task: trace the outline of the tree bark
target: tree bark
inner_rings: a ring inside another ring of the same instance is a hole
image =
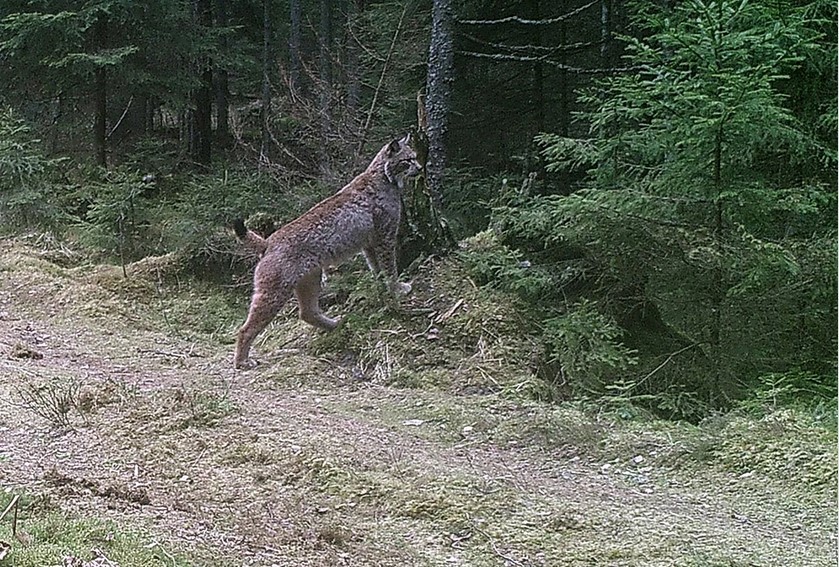
[[[533,64],[532,95],[532,100],[534,115],[534,119],[535,133],[544,132],[545,128],[544,80],[544,66],[541,61],[537,59]],[[541,19],[541,5],[540,0],[531,0],[530,12],[531,17],[535,20]],[[542,44],[542,34],[540,26],[536,26],[533,32],[533,43],[538,49]]]
[[[569,135],[570,116],[569,101],[570,97],[569,80],[569,75],[563,67],[558,70],[560,84],[559,93],[559,132],[561,136],[566,137]],[[565,21],[558,23],[559,29],[559,37],[560,45],[567,45],[567,27]],[[560,63],[566,66],[567,62],[565,54],[560,56]]]
[[[193,116],[194,123],[191,133],[191,151],[193,159],[198,163],[204,165],[209,165],[211,161],[211,142],[212,126],[211,122],[212,106],[212,70],[206,57],[202,57],[199,63],[200,85],[196,90],[193,97],[193,101],[195,109]],[[210,0],[195,0],[196,17],[200,26],[210,29],[212,23],[211,16],[212,12]]]
[[[356,112],[360,109],[361,91],[361,81],[359,67],[359,48],[352,32],[358,27],[358,19],[364,8],[364,0],[349,0],[347,4],[347,27],[348,31],[346,43],[346,62],[347,84],[347,106],[352,113]]]
[[[263,0],[263,39],[262,62],[262,94],[261,119],[261,129],[262,137],[260,155],[261,159],[267,160],[270,146],[270,138],[269,121],[271,110],[271,92],[270,71],[272,62],[271,41],[271,4],[270,0]]]
[[[320,4],[319,49],[320,100],[322,134],[327,134],[330,129],[331,123],[329,114],[332,82],[332,64],[331,57],[332,35],[332,0],[321,0]]]
[[[100,66],[95,70],[94,77],[94,152],[96,164],[107,168],[106,132],[107,110],[107,72],[105,68]],[[97,23],[97,42],[102,49],[107,48],[108,38],[108,22],[106,16],[102,16]]]
[[[600,51],[602,68],[606,69],[612,67],[611,56],[612,22],[612,4],[611,0],[601,0],[601,20],[600,24],[601,28],[601,42]]]
[[[454,78],[454,67],[452,25],[453,15],[451,0],[434,0],[432,8],[432,24],[426,88],[427,93],[428,151],[428,161],[426,165],[426,179],[433,203],[438,209],[442,207],[442,179],[446,161],[446,151],[445,136],[447,131],[450,109],[451,91]]]
[[[219,67],[216,71],[216,81],[214,87],[216,114],[216,136],[221,146],[226,147],[230,145],[231,137],[229,127],[229,76],[228,71],[224,68]],[[228,0],[216,0],[216,15],[218,27],[225,28],[228,26],[228,13],[227,6]],[[226,56],[229,48],[227,38],[223,37],[221,41],[221,50]]]
[[[289,44],[289,53],[290,79],[292,90],[299,90],[301,86],[301,24],[302,16],[300,0],[290,0],[290,21]]]
[[[715,193],[713,218],[714,226],[713,232],[715,246],[717,254],[716,263],[712,273],[711,292],[711,320],[709,332],[709,338],[712,360],[715,368],[714,385],[714,392],[723,393],[722,358],[721,344],[723,305],[725,294],[723,276],[723,228],[722,177],[722,155],[723,133],[721,124],[715,138],[713,172],[713,181]]]
[[[94,152],[97,165],[107,167],[106,137],[107,92],[107,77],[106,70],[100,66],[95,72],[95,108],[94,131]]]

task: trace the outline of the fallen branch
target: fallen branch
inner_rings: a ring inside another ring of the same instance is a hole
[[[19,495],[15,495],[10,502],[6,508],[1,514],[0,512],[0,521],[4,518],[13,507],[16,507],[16,505],[20,497]]]

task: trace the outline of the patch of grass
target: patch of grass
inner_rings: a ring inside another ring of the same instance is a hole
[[[10,547],[5,558],[0,561],[0,566],[19,567],[43,567],[47,565],[75,565],[92,561],[91,565],[97,564],[110,565],[104,559],[110,560],[121,567],[148,566],[186,567],[195,563],[178,553],[172,553],[164,546],[136,532],[123,530],[112,522],[73,516],[59,510],[49,498],[24,494],[17,495],[7,491],[0,494],[0,512],[16,499],[16,506],[0,522],[0,540],[8,543]],[[203,564],[221,567],[228,564],[221,560],[217,562]]]
[[[776,479],[824,490],[835,490],[837,481],[837,447],[835,431],[824,428],[814,422],[807,413],[793,409],[778,409],[757,420],[734,414],[725,422],[717,433],[716,442],[709,452],[714,460],[727,469],[743,474],[752,474],[758,472]]]
[[[232,343],[235,335],[233,330],[244,322],[248,297],[244,290],[234,293],[221,291],[216,287],[204,283],[192,282],[189,286],[179,289],[175,287],[168,287],[160,291],[158,315],[171,330],[180,336],[194,334],[202,335],[219,343],[226,344]]]
[[[127,406],[126,419],[156,432],[161,435],[190,428],[210,428],[219,426],[226,417],[239,413],[240,409],[224,387],[218,389],[208,385],[203,389],[181,384],[174,387],[165,389],[153,395],[140,397]]]
[[[268,445],[257,442],[242,442],[236,444],[231,447],[220,457],[220,461],[224,464],[235,466],[272,465],[277,461],[277,457],[275,449]]]
[[[6,558],[0,561],[0,566],[29,567],[43,567],[47,565],[75,565],[84,563],[109,565],[108,560],[122,567],[149,567],[158,565],[168,567],[186,567],[194,565],[193,561],[177,553],[172,553],[163,545],[139,534],[123,530],[112,523],[100,520],[76,518],[60,512],[50,512],[45,514],[18,518],[16,538],[11,538],[11,519],[3,519],[1,532],[11,543],[11,549]],[[203,564],[219,566],[230,564],[221,560]]]
[[[92,384],[87,384],[83,385],[78,397],[78,409],[86,414],[95,412],[98,409],[111,404],[120,403],[125,403],[135,398],[138,393],[136,386],[130,384],[120,378],[108,377],[105,381]]]
[[[174,405],[185,409],[186,417],[180,421],[180,428],[195,427],[214,427],[223,419],[238,412],[236,404],[231,400],[226,392],[203,391],[183,388],[178,388],[172,392]]]

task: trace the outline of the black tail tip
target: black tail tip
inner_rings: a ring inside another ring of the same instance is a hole
[[[247,233],[247,229],[242,219],[237,219],[233,221],[233,228],[238,238],[244,239]]]

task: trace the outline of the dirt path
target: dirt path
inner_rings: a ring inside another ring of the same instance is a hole
[[[670,466],[656,458],[657,441],[610,460],[586,449],[596,432],[560,430],[567,437],[546,445],[531,435],[512,435],[509,425],[552,410],[492,396],[457,396],[446,392],[393,388],[356,378],[352,370],[309,355],[304,347],[270,355],[270,361],[252,372],[234,374],[229,367],[230,347],[210,340],[175,337],[164,328],[131,320],[130,315],[90,317],[65,308],[70,275],[5,271],[0,288],[0,482],[5,488],[48,497],[63,509],[82,515],[110,519],[193,555],[201,565],[375,566],[490,565],[833,565],[836,561],[835,503],[832,496],[799,492],[757,475],[737,475],[710,468]],[[78,384],[69,427],[56,427],[20,398],[40,385],[58,392],[69,384]],[[131,307],[154,313],[154,305]]]

